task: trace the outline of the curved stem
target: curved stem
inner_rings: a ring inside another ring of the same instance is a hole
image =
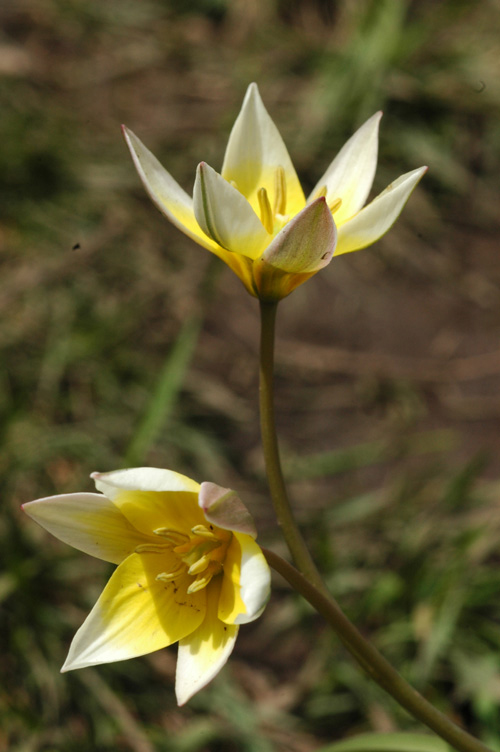
[[[404,708],[460,752],[492,752],[484,744],[456,725],[432,705],[414,689],[403,678],[379,652],[372,644],[367,641],[345,615],[331,595],[326,595],[309,582],[299,571],[272,551],[266,549],[262,549],[269,564],[326,619],[347,649],[370,676]]]
[[[260,360],[260,415],[262,443],[269,488],[278,521],[289,549],[298,568],[320,590],[324,591],[325,587],[293,515],[284,482],[281,466],[275,424],[273,376],[274,364],[274,340],[276,312],[278,303],[260,301],[261,319]]]

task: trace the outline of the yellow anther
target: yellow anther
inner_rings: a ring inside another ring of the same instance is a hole
[[[202,572],[206,570],[209,565],[210,561],[209,556],[205,555],[191,565],[188,570],[188,575],[197,575]]]
[[[154,534],[166,539],[171,543],[177,546],[185,543],[189,541],[189,537],[185,534],[172,530],[168,528],[163,527],[153,530]]]
[[[287,194],[286,183],[286,177],[284,168],[280,165],[275,169],[275,188],[274,211],[274,215],[278,214],[285,215],[286,211]]]
[[[169,548],[168,544],[151,544],[145,543],[147,544],[140,544],[135,548],[135,552],[140,554],[141,553],[165,553]]]
[[[222,571],[222,566],[219,562],[211,561],[203,573],[197,576],[195,580],[191,583],[187,590],[188,595],[200,590],[206,587],[214,576]]]
[[[333,200],[333,201],[329,203],[329,207],[333,215],[340,207],[342,203],[342,199],[340,197]]]
[[[274,221],[273,214],[266,189],[263,187],[258,190],[258,196],[261,218],[262,223],[268,233],[272,235],[274,227]]]
[[[197,525],[191,529],[192,534],[198,537],[220,543],[220,539],[210,530],[206,526],[202,525]]]
[[[312,200],[315,200],[322,197],[326,197],[327,193],[327,186],[323,184],[316,192],[312,198]]]
[[[185,565],[180,565],[170,572],[163,572],[157,575],[155,579],[162,582],[169,582],[175,579],[185,572]]]

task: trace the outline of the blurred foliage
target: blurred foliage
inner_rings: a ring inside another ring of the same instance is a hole
[[[374,249],[339,259],[280,306],[278,364],[278,409],[283,447],[297,511],[335,595],[362,630],[431,701],[494,748],[500,750],[500,579],[498,571],[500,445],[498,208],[499,200],[500,9],[497,2],[386,0],[163,1],[18,0],[0,7],[0,175],[0,485],[2,489],[0,524],[0,749],[19,752],[88,750],[306,752],[358,733],[422,730],[360,673],[316,615],[277,580],[273,600],[260,621],[243,629],[233,659],[219,677],[185,709],[176,708],[172,690],[176,656],[169,650],[135,661],[58,675],[69,643],[105,583],[108,567],[62,546],[21,516],[20,503],[44,495],[92,488],[87,473],[135,463],[162,466],[239,489],[255,513],[264,542],[280,548],[268,503],[260,458],[256,409],[256,310],[229,271],[220,268],[157,214],[140,186],[118,132],[121,121],[133,128],[189,191],[198,160],[220,165],[227,136],[249,81],[257,80],[269,111],[280,127],[306,189],[312,187],[347,136],[376,109],[385,109],[376,189],[424,162],[430,171],[392,232]]]

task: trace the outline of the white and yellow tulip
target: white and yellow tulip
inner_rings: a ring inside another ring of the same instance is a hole
[[[220,175],[205,163],[198,165],[192,199],[176,182],[153,155],[131,131],[123,127],[124,134],[137,170],[150,197],[162,213],[189,237],[221,258],[240,278],[249,292],[262,300],[279,300],[328,264],[333,256],[357,250],[372,244],[388,231],[397,218],[413,190],[427,169],[422,167],[402,175],[370,203],[363,208],[371,188],[377,163],[378,129],[381,113],[376,113],[349,139],[306,199],[283,140],[263,104],[256,84],[250,84],[242,107],[231,132]]]
[[[138,468],[93,475],[99,493],[80,493],[43,498],[23,505],[24,511],[44,528],[61,540],[88,554],[118,565],[93,609],[74,637],[63,671],[136,657],[179,642],[176,682],[176,699],[181,706],[213,678],[226,662],[233,649],[240,624],[252,621],[262,613],[270,593],[270,570],[260,548],[255,541],[256,533],[252,518],[235,493],[211,483],[200,484],[175,472],[153,468]]]

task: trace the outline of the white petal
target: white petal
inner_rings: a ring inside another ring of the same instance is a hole
[[[43,498],[23,505],[23,509],[27,514],[55,537],[79,550],[98,558],[117,564],[124,560],[140,544],[145,542],[149,539],[137,531],[109,499],[100,494],[86,493],[76,493]]]
[[[271,239],[259,218],[243,195],[231,185],[214,170],[205,163],[198,165],[193,195],[195,216],[202,230],[219,245],[228,250],[254,259],[259,257]]]
[[[92,473],[91,477],[95,480],[96,488],[112,500],[123,490],[153,491],[157,492],[170,491],[185,491],[198,493],[200,486],[193,480],[185,476],[170,470],[147,467],[120,470],[104,473]]]
[[[62,671],[66,671],[140,656],[165,647],[185,637],[196,630],[204,618],[206,606],[206,594],[204,590],[191,594],[186,593],[192,578],[187,576],[176,578],[175,582],[159,582],[155,576],[174,564],[175,555],[168,552],[164,554],[132,554],[115,571],[93,609],[74,637]]]
[[[354,217],[338,228],[338,241],[335,256],[367,247],[375,242],[390,229],[398,217],[409,197],[419,181],[427,170],[427,167],[422,167],[403,175],[390,185],[369,204]]]
[[[250,202],[257,212],[259,205],[257,195],[258,190],[262,187],[266,189],[272,206],[275,198],[275,176],[277,168],[282,167],[285,174],[287,199],[285,212],[293,216],[305,206],[305,198],[299,181],[285,145],[277,128],[264,106],[256,84],[252,83],[248,88],[242,107],[231,132],[226,151],[221,174],[228,181],[234,180],[239,190]]]
[[[234,647],[239,627],[235,625],[226,625],[217,618],[217,593],[219,585],[217,581],[212,581],[207,589],[207,609],[205,619],[195,632],[180,641],[179,645],[176,675],[176,695],[178,704],[183,705],[197,692],[206,686],[216,675],[226,663]]]
[[[241,624],[251,622],[260,616],[266,605],[270,595],[271,574],[266,560],[259,546],[250,536],[234,532],[224,563],[224,570],[220,595],[218,617],[227,624]]]
[[[236,493],[230,489],[224,488],[210,482],[203,482],[200,487],[199,500],[199,505],[208,521],[223,529],[242,532],[256,539],[257,533],[254,521],[247,509]]]
[[[355,134],[348,140],[312,191],[310,198],[314,197],[317,191],[326,185],[327,189],[326,199],[330,205],[335,199],[342,198],[342,203],[335,213],[335,219],[338,225],[342,224],[360,210],[367,198],[374,179],[377,161],[378,143],[378,130],[382,112],[377,112],[357,130]]]
[[[194,215],[192,199],[178,184],[165,169],[152,153],[148,150],[136,135],[124,126],[122,126],[123,133],[138,173],[149,196],[160,211],[178,228],[198,243],[212,251],[217,249],[215,245],[200,229]]]

